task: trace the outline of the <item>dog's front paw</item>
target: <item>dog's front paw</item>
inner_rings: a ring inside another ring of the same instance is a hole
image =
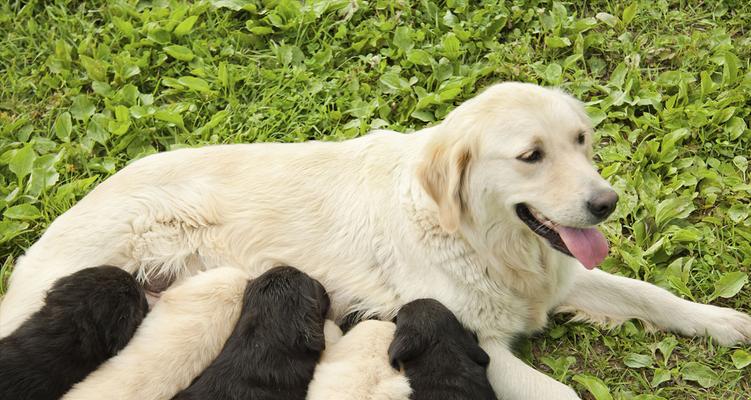
[[[710,336],[718,343],[725,346],[729,346],[741,343],[747,343],[751,342],[751,316],[729,308],[725,308],[709,305],[704,305],[703,311],[696,316],[696,334]]]

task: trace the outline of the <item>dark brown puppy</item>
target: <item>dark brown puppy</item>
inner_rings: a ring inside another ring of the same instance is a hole
[[[393,340],[388,351],[391,364],[395,369],[403,368],[412,389],[411,400],[495,400],[496,397],[487,377],[487,367],[490,360],[487,354],[479,346],[476,335],[463,327],[454,314],[439,302],[432,299],[420,299],[411,302],[402,307],[396,316],[396,329]]]
[[[279,400],[304,400],[318,360],[325,346],[323,331],[324,321],[330,305],[328,295],[321,284],[295,268],[289,267],[278,267],[270,270],[249,283],[244,296],[242,313],[235,328],[218,357],[189,387],[177,395],[174,400],[204,399],[221,400]]]
[[[114,355],[127,344],[148,311],[148,305],[142,290],[133,277],[122,269],[108,266],[102,266],[81,270],[69,276],[59,279],[47,293],[44,306],[10,335],[0,340],[0,399],[27,400],[47,400],[58,399],[76,383],[83,379],[103,362]]]

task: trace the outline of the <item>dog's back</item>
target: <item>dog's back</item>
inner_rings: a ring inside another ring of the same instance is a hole
[[[415,400],[496,400],[495,395],[487,377],[488,356],[480,347],[474,334],[464,328],[452,313],[438,301],[430,299],[420,299],[407,304],[398,313],[394,339],[389,348],[388,352],[391,363],[394,368],[402,367],[410,383],[413,393],[410,399]]]
[[[35,400],[56,399],[63,395],[71,386],[85,377],[126,345],[148,310],[148,306],[144,294],[132,276],[120,268],[105,266],[85,269],[57,281],[47,295],[44,306],[9,336],[0,340],[0,399]]]
[[[356,325],[333,346],[326,349],[316,370],[314,378],[309,387],[308,400],[408,400],[411,391],[407,379],[397,371],[390,368],[387,351],[394,335],[395,325],[390,322],[367,320]]]
[[[174,400],[204,399],[229,400],[251,399],[256,400],[304,400],[317,362],[324,347],[324,320],[330,306],[328,297],[321,284],[292,267],[278,267],[270,270],[249,283],[244,295],[242,313],[232,333],[218,357],[187,389],[175,396]]]

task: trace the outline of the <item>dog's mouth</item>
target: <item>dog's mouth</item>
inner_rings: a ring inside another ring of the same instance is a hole
[[[601,263],[608,254],[608,244],[603,234],[595,228],[580,228],[568,227],[558,224],[546,217],[538,211],[525,204],[521,203],[516,205],[516,212],[519,218],[536,234],[546,239],[553,248],[580,261],[588,269],[592,269]]]

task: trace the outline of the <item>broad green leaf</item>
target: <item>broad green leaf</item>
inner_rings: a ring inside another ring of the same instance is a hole
[[[121,33],[122,33],[126,36],[132,36],[134,32],[134,27],[129,21],[115,16],[112,19],[113,23]]]
[[[23,222],[7,219],[2,219],[0,222],[0,243],[4,243],[10,240],[19,235],[28,228],[29,224],[25,222]]]
[[[737,349],[732,355],[732,359],[734,366],[738,369],[742,369],[746,367],[751,364],[751,354],[741,349]]]
[[[170,43],[171,39],[171,32],[165,29],[161,28],[157,28],[148,32],[147,37],[156,43],[164,45]]]
[[[27,194],[37,197],[44,191],[56,184],[60,174],[57,172],[56,165],[63,157],[63,150],[58,153],[46,154],[36,159],[26,190]]]
[[[252,33],[261,36],[268,35],[272,33],[273,33],[273,28],[268,26],[253,26],[248,28]]]
[[[562,76],[562,68],[559,64],[555,63],[550,63],[546,68],[544,77],[548,82],[552,84],[557,84],[561,82]]]
[[[622,17],[622,21],[624,26],[628,26],[633,19],[637,12],[638,8],[638,4],[639,3],[635,2],[624,8]]]
[[[411,29],[406,26],[400,26],[395,30],[394,36],[393,43],[404,52],[411,50],[414,45],[414,43],[411,37]]]
[[[108,68],[106,64],[100,61],[94,59],[84,55],[80,55],[80,61],[90,79],[94,81],[107,81],[107,72]]]
[[[545,43],[548,47],[555,48],[561,48],[568,47],[572,44],[569,38],[556,36],[552,36],[550,37],[545,37]]]
[[[691,199],[683,197],[664,200],[658,204],[655,211],[655,222],[660,228],[672,220],[677,218],[681,219],[686,217],[696,209]]]
[[[209,3],[213,6],[217,8],[228,8],[234,11],[244,10],[251,11],[255,11],[257,7],[255,5],[253,1],[249,0],[209,0]]]
[[[665,398],[660,396],[649,394],[642,394],[634,397],[629,400],[668,400]]]
[[[194,15],[187,18],[177,25],[173,31],[176,36],[183,36],[191,31],[195,23],[198,19],[198,16]]]
[[[581,384],[588,391],[593,395],[596,400],[614,400],[607,385],[598,378],[590,375],[579,374],[575,376],[574,375],[573,380]]]
[[[745,173],[747,170],[749,163],[748,159],[744,156],[740,155],[733,157],[733,163],[741,172]]]
[[[400,76],[398,72],[394,71],[389,71],[381,76],[379,80],[382,84],[391,89],[395,91],[402,91],[407,90],[411,87],[408,81]]]
[[[719,382],[719,377],[716,372],[707,366],[698,362],[688,362],[681,368],[681,374],[684,380],[695,381],[704,388],[708,388],[717,385]]]
[[[662,368],[658,368],[654,370],[654,374],[650,384],[653,388],[657,387],[661,384],[670,380],[671,380],[671,375],[670,371]]]
[[[728,215],[733,222],[737,224],[745,220],[748,216],[751,208],[748,204],[740,203],[736,203],[728,209]]]
[[[183,119],[179,113],[165,109],[155,111],[154,117],[160,120],[177,125],[177,126],[184,127]]]
[[[34,161],[36,160],[37,156],[31,144],[27,144],[20,149],[18,149],[10,160],[9,164],[9,168],[16,176],[20,180],[29,175],[32,169]]]
[[[56,137],[65,142],[69,142],[72,130],[72,126],[71,113],[67,112],[59,114],[55,121],[54,126]]]
[[[607,25],[611,27],[613,27],[617,26],[620,22],[620,20],[615,16],[611,14],[603,12],[602,12],[595,14],[595,18],[603,22]]]
[[[164,51],[169,55],[174,58],[178,60],[185,61],[191,61],[194,57],[194,53],[188,48],[184,46],[178,45],[172,45],[164,47]]]
[[[461,47],[461,43],[453,32],[450,32],[444,36],[441,41],[442,54],[449,59],[455,59],[459,57],[462,52]]]
[[[638,354],[632,353],[628,353],[624,359],[624,364],[632,368],[642,368],[646,367],[651,366],[653,362],[651,357],[647,355]]]
[[[655,348],[660,350],[664,361],[667,362],[669,359],[672,353],[678,344],[677,339],[673,336],[668,336],[662,340],[662,341],[655,345]]]
[[[411,62],[418,65],[429,65],[432,63],[433,59],[427,51],[419,49],[412,49],[407,52],[407,59]]]
[[[87,96],[83,95],[79,95],[73,98],[73,102],[70,109],[70,113],[75,119],[79,120],[86,121],[94,114],[95,110],[95,106],[91,102]]]
[[[178,82],[183,85],[192,90],[200,92],[205,93],[211,92],[211,89],[207,81],[200,78],[189,76],[185,76],[178,79]]]
[[[737,271],[733,272],[726,272],[714,285],[715,290],[710,297],[710,300],[716,299],[717,297],[730,298],[736,295],[748,281],[748,275],[744,272]]]
[[[26,203],[21,204],[7,208],[3,214],[7,218],[19,220],[33,220],[41,217],[41,214],[37,208],[33,205]]]
[[[86,139],[102,144],[106,144],[110,136],[109,132],[107,130],[109,119],[102,114],[98,113],[92,117],[87,126],[86,131]]]

